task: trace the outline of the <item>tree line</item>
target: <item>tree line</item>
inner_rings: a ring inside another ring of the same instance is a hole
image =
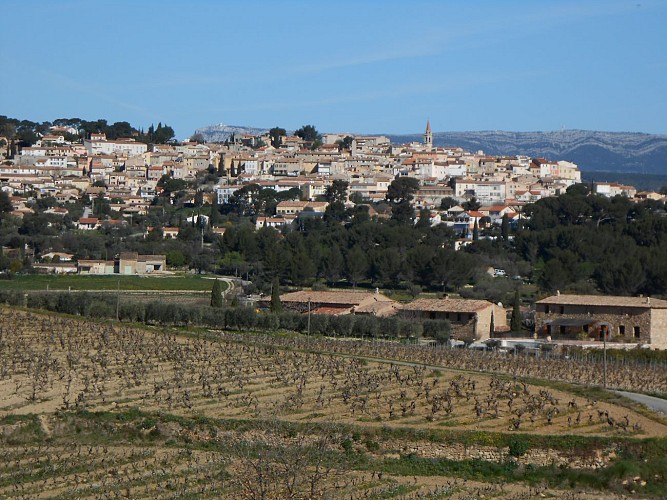
[[[120,301],[115,295],[80,292],[29,292],[25,298],[23,292],[9,291],[0,291],[0,304],[17,305],[86,317],[118,319],[122,321],[165,326],[203,326],[220,329],[244,331],[255,330],[272,332],[278,330],[316,335],[364,338],[413,339],[425,336],[443,342],[448,340],[452,330],[447,320],[416,320],[394,317],[385,318],[362,315],[348,315],[334,316],[313,314],[307,315],[289,311],[273,312],[259,312],[253,307],[234,306],[219,304],[201,306],[172,303],[157,300],[145,302],[137,301]]]
[[[620,196],[609,198],[591,193],[586,185],[581,184],[570,187],[565,195],[545,199],[525,207],[526,221],[523,229],[517,233],[514,243],[515,251],[532,266],[534,277],[543,289],[550,291],[568,289],[585,292],[599,292],[618,295],[634,295],[643,294],[664,296],[667,292],[667,216],[664,203],[651,200],[636,203]]]
[[[14,156],[21,148],[31,146],[37,142],[41,136],[52,134],[51,127],[56,126],[74,129],[76,133],[68,132],[62,133],[65,140],[72,142],[87,138],[94,133],[104,133],[109,141],[121,138],[133,138],[139,142],[152,143],[166,143],[172,141],[175,135],[173,128],[160,122],[157,126],[151,124],[147,130],[138,129],[126,121],[118,121],[110,124],[106,119],[101,119],[90,121],[79,118],[60,118],[53,121],[35,122],[28,120],[22,120],[0,115],[0,138],[4,138],[7,156]]]

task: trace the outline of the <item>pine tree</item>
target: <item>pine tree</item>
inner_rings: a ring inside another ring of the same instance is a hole
[[[270,308],[271,312],[276,313],[280,313],[283,309],[282,304],[280,298],[279,281],[277,277],[273,278],[272,287]]]
[[[223,306],[222,286],[217,278],[214,282],[211,294],[211,307],[219,308]]]

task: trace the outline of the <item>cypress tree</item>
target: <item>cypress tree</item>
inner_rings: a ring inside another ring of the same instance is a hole
[[[213,227],[218,223],[220,214],[218,205],[217,196],[217,192],[214,191],[213,201],[211,207],[209,222],[210,226]]]
[[[502,218],[501,229],[501,234],[502,238],[505,242],[509,240],[509,223],[507,214],[504,214]]]
[[[477,218],[475,218],[472,237],[473,241],[477,241],[479,238],[479,228]]]
[[[522,328],[521,314],[520,309],[520,297],[518,289],[515,293],[514,302],[511,317],[511,324],[510,324],[512,332],[520,332]]]
[[[282,304],[280,298],[279,281],[277,277],[275,277],[272,284],[271,303],[270,308],[271,312],[276,313],[282,312],[283,308],[282,309]]]
[[[222,307],[223,303],[222,288],[220,283],[217,278],[214,282],[211,294],[211,307],[219,308]]]

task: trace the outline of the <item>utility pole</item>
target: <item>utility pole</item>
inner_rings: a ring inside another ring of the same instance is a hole
[[[607,333],[606,329],[607,328],[603,329],[603,388],[605,388],[606,390],[607,384],[607,346],[606,341]]]
[[[116,320],[119,321],[119,313],[120,293],[120,279],[118,279],[117,284],[117,293],[116,312]]]

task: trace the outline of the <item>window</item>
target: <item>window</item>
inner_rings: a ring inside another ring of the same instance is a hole
[[[548,313],[546,314],[550,313],[550,310],[549,305],[546,305],[545,308],[545,313]]]
[[[563,325],[561,325],[560,328],[560,334],[565,334],[566,332],[566,327]]]
[[[625,334],[625,325],[619,325],[619,335],[624,336]]]
[[[565,309],[564,306],[560,306],[560,314],[564,314],[565,313]]]
[[[460,322],[462,318],[462,317],[461,313],[457,313],[457,321],[459,321]]]
[[[634,329],[634,337],[636,338],[640,338],[641,335],[640,328],[639,326],[635,326]]]

